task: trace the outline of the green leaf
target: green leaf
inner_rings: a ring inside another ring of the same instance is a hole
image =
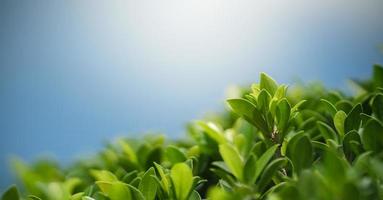
[[[112,173],[106,170],[91,170],[90,172],[93,177],[98,181],[104,181],[111,182],[118,181],[117,177]]]
[[[383,67],[379,65],[375,64],[377,65],[374,65],[373,70],[373,81],[375,88],[379,87],[383,87]]]
[[[289,103],[287,99],[285,98],[281,100],[278,103],[276,110],[276,116],[278,124],[277,123],[278,130],[282,133],[284,132],[288,125],[288,123],[290,118],[290,114],[291,108]]]
[[[132,162],[136,164],[138,163],[138,160],[136,155],[133,149],[128,143],[122,140],[119,140],[118,142],[120,146],[121,146],[123,151],[127,156],[128,159]]]
[[[272,180],[272,178],[277,171],[288,163],[288,160],[285,158],[280,158],[273,160],[265,169],[264,173],[262,173],[262,175],[257,185],[258,186],[260,191],[263,191],[271,180]]]
[[[277,144],[267,149],[265,153],[263,153],[261,157],[257,160],[256,165],[256,173],[253,179],[256,180],[262,172],[267,165],[268,163],[275,154],[276,150],[277,150],[279,145]]]
[[[329,114],[330,112],[331,117],[335,117],[333,116],[337,113],[337,109],[336,108],[332,103],[325,99],[321,99],[320,101],[322,106],[323,105],[325,109]]]
[[[32,195],[28,195],[28,199],[33,200],[42,200],[42,199],[36,196]]]
[[[184,163],[178,163],[172,167],[170,174],[175,191],[177,199],[180,200],[185,200],[187,199],[192,188],[193,182],[193,175],[191,170],[189,166]]]
[[[202,128],[204,132],[216,142],[219,144],[223,144],[226,143],[226,140],[222,130],[215,124],[211,122],[206,123],[201,121],[198,121],[197,124]]]
[[[275,80],[274,80],[266,74],[265,73],[261,73],[260,76],[260,88],[261,90],[264,89],[268,91],[273,97],[275,93],[278,87],[278,86]]]
[[[269,105],[271,98],[271,94],[270,96],[269,92],[264,89],[262,89],[258,96],[257,101],[258,104],[257,105],[261,112],[266,113],[268,111]]]
[[[344,136],[343,143],[343,151],[346,157],[349,161],[352,161],[357,154],[358,156],[359,151],[361,151],[361,140],[359,134],[354,130],[352,131],[351,131]],[[358,144],[358,146],[354,146],[357,144]]]
[[[101,181],[97,181],[96,183],[97,185],[103,193],[107,195],[111,200],[118,200],[122,199],[127,200],[131,200],[132,198],[130,190],[127,184],[120,182],[113,182]]]
[[[248,183],[254,183],[256,179],[256,156],[253,154],[251,154],[247,160],[244,166],[244,180]]]
[[[343,111],[342,110],[338,111],[334,116],[334,120],[333,118],[334,125],[336,129],[339,134],[342,138],[345,133],[344,127],[345,125],[345,121],[347,117],[347,114]]]
[[[170,145],[166,148],[165,152],[167,159],[173,164],[180,163],[178,162],[183,162],[187,159],[184,153],[175,146]]]
[[[362,142],[366,150],[369,150],[377,152],[381,152],[381,151],[383,148],[383,127],[381,123],[376,120],[369,120],[366,124],[362,132]]]
[[[283,84],[279,86],[278,87],[273,97],[273,98],[277,98],[275,99],[279,100],[283,98],[286,97],[286,93],[288,86]]]
[[[153,167],[152,167],[148,169],[142,177],[142,179],[138,187],[138,188],[142,193],[144,196],[146,200],[152,200],[155,198],[157,189],[157,183],[154,177],[156,175]]]
[[[383,121],[383,94],[379,94],[377,95],[373,98],[372,105],[372,110],[376,117],[377,118],[381,121]]]
[[[142,192],[135,187],[129,184],[126,185],[129,187],[131,193],[132,199],[137,200],[146,200],[146,198],[144,197]]]
[[[161,178],[161,185],[164,191],[168,194],[169,192],[169,186],[170,188],[169,182],[167,176],[166,176],[162,166],[156,163],[154,163],[155,167]]]
[[[202,199],[198,192],[195,190],[193,190],[190,195],[190,196],[188,200],[201,200]]]
[[[1,198],[1,200],[19,200],[20,198],[19,193],[17,187],[13,185],[14,186],[9,187],[3,194]]]
[[[228,144],[222,144],[224,145],[219,145],[219,151],[224,161],[230,170],[237,179],[242,180],[243,180],[243,170],[244,164],[242,158],[239,153],[232,145]]]
[[[362,105],[360,104],[356,104],[348,114],[345,121],[345,132],[350,132],[348,131],[354,130],[358,131],[361,123],[361,119],[360,115],[362,112]]]
[[[342,110],[346,113],[348,113],[352,110],[353,106],[351,102],[347,100],[342,100],[338,101],[335,105],[337,109],[338,110]]]
[[[320,121],[317,122],[317,123],[319,130],[321,134],[325,140],[331,139],[337,141],[338,139],[336,132],[331,127],[325,123]]]
[[[265,134],[269,132],[268,129],[266,122],[262,115],[262,114],[256,107],[256,106],[247,100],[243,99],[229,99],[227,101],[232,110],[237,114],[242,117],[250,123],[257,127],[259,129]]]
[[[312,145],[310,140],[307,136],[303,135],[297,135],[290,140],[287,147],[287,155],[291,160],[294,166],[294,170],[299,174],[302,170],[307,168],[310,167],[313,159],[313,150]]]
[[[291,112],[292,113],[294,113],[298,111],[302,105],[306,103],[308,101],[306,100],[302,100],[300,101],[295,105],[292,107]]]

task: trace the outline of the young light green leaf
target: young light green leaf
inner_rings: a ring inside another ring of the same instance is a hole
[[[162,166],[156,163],[154,163],[155,167],[161,178],[161,185],[163,189],[166,193],[169,193],[169,189],[170,187],[168,179],[164,171]]]
[[[261,112],[266,113],[268,111],[269,105],[271,98],[271,94],[270,96],[269,92],[264,89],[262,89],[259,94],[257,100],[258,105],[257,103],[257,105]]]
[[[112,173],[106,170],[91,170],[90,173],[97,181],[104,181],[111,182],[118,181],[117,177]]]
[[[170,145],[166,148],[165,152],[167,159],[173,164],[180,163],[178,162],[183,162],[187,159],[184,153],[176,147],[171,145]]]
[[[174,187],[177,199],[180,200],[185,200],[187,199],[192,188],[193,182],[193,176],[192,172],[190,168],[187,164],[183,163],[179,163],[175,165],[171,168],[170,175]]]
[[[275,93],[278,87],[278,86],[275,80],[274,80],[266,74],[265,73],[261,73],[260,76],[260,89],[266,89],[273,97]]]
[[[243,180],[243,168],[244,164],[242,158],[239,153],[232,145],[228,144],[222,144],[224,145],[219,145],[219,151],[224,161],[228,167],[235,177],[239,179],[239,180]]]
[[[222,130],[215,124],[211,122],[207,122],[207,123],[200,121],[197,122],[197,123],[204,131],[204,132],[216,142],[219,144],[223,144],[226,143],[226,140]]]
[[[334,125],[338,133],[342,138],[345,133],[344,126],[345,128],[345,121],[347,117],[347,114],[343,111],[342,110],[338,111],[334,116],[334,120],[333,118]]]
[[[229,99],[227,101],[232,110],[237,114],[242,117],[250,123],[257,127],[259,129],[265,134],[269,132],[268,129],[265,119],[264,119],[262,114],[256,107],[256,106],[247,100],[243,99]]]
[[[133,162],[134,163],[138,163],[138,160],[136,154],[131,146],[126,142],[122,140],[118,140],[119,145],[121,146],[123,151],[127,156],[127,158]]]
[[[291,109],[290,105],[287,99],[285,98],[278,102],[276,110],[276,114],[277,122],[278,122],[277,127],[280,133],[283,133],[285,130],[287,128],[290,117],[290,113]]]
[[[144,196],[146,200],[152,200],[155,198],[157,189],[157,183],[154,177],[156,175],[153,167],[152,167],[148,169],[143,176],[138,188],[142,193]]]
[[[127,184],[120,182],[115,182],[101,181],[97,181],[96,183],[97,185],[103,193],[107,195],[111,200],[118,200],[122,199],[127,200],[131,200],[132,198],[132,196],[129,188]]]

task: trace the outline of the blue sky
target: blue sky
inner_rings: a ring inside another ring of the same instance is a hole
[[[265,71],[280,82],[291,83],[297,77],[304,81],[321,80],[329,87],[346,87],[345,80],[350,77],[368,77],[371,72],[371,64],[383,62],[383,57],[378,47],[383,43],[383,2],[378,0],[358,1],[354,0],[318,1],[291,0],[282,2],[274,0],[262,1],[197,0],[125,1],[30,1],[6,0],[0,2],[0,174],[0,187],[10,183],[7,161],[10,155],[17,155],[29,161],[41,155],[53,155],[64,164],[82,155],[89,155],[102,147],[103,141],[112,139],[120,135],[139,136],[146,132],[160,132],[172,137],[182,137],[185,122],[202,117],[207,111],[218,111],[224,108],[225,87],[235,84],[246,84],[257,81],[259,72]]]

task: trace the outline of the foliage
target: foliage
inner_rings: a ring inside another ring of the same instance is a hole
[[[110,144],[93,158],[80,161],[64,169],[52,161],[38,161],[33,164],[26,164],[19,160],[14,160],[14,167],[23,187],[21,194],[14,185],[4,192],[2,200],[30,199],[67,200],[108,200],[133,199],[150,200],[159,199],[196,200],[204,198],[221,200],[240,199],[300,200],[315,199],[383,199],[383,68],[375,65],[371,81],[353,81],[358,88],[358,93],[352,96],[333,90],[327,90],[317,85],[292,87],[289,91],[287,85],[281,85],[262,72],[259,83],[251,85],[251,90],[243,89],[240,97],[227,100],[230,111],[209,120],[193,122],[188,125],[188,139],[176,141],[167,140],[161,135],[146,137],[139,139],[122,139]]]

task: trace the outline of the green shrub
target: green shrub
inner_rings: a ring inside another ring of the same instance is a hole
[[[187,130],[189,137],[184,140],[167,140],[161,135],[150,136],[139,139],[121,139],[110,144],[93,158],[80,161],[64,169],[52,161],[38,161],[32,164],[26,164],[19,160],[14,161],[13,166],[23,186],[21,195],[14,185],[3,194],[2,200],[30,199],[67,200],[125,200],[134,199],[143,200],[164,199],[191,200],[204,198],[221,200],[240,199],[300,200],[315,199],[383,199],[383,68],[375,65],[371,81],[354,81],[358,90],[357,94],[352,96],[333,90],[326,90],[321,85],[295,86],[290,89],[285,85],[279,85],[271,78],[262,72],[259,84],[253,84],[250,89],[242,89],[240,97],[227,100],[229,111],[205,120],[189,123]]]

